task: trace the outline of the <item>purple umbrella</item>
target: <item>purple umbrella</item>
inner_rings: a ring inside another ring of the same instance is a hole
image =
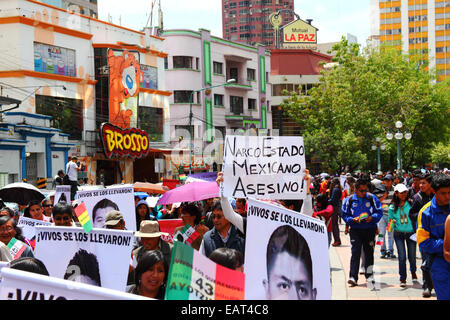
[[[170,204],[180,202],[190,202],[208,199],[210,198],[219,197],[219,188],[216,182],[192,182],[168,191],[162,195],[157,204],[159,205]]]

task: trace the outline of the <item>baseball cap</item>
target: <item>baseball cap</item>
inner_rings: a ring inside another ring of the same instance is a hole
[[[112,211],[108,212],[105,218],[105,225],[115,226],[116,225],[122,220],[123,220],[123,216],[122,213],[116,210],[110,210]]]
[[[404,184],[400,183],[401,184],[397,184],[394,188],[394,191],[401,193],[407,191],[408,191],[408,189]]]
[[[394,179],[393,175],[389,174],[385,175],[387,176],[384,176],[383,180],[394,180]]]

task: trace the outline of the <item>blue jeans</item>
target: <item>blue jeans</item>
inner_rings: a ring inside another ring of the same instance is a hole
[[[382,246],[381,247],[381,254],[384,254],[386,251],[386,242],[388,245],[388,251],[392,253],[394,252],[393,246],[394,242],[393,232],[387,232],[387,230],[386,230],[389,220],[388,216],[387,215],[383,215],[378,224],[378,228],[379,234],[382,234],[385,240],[384,241]]]
[[[411,272],[416,272],[416,242],[410,239],[410,238],[413,233],[409,233],[394,231],[394,238],[397,249],[398,254],[399,268],[400,280],[406,280],[407,276],[406,267],[406,258],[408,258],[409,263]]]

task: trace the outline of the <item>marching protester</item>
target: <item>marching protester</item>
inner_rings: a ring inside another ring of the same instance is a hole
[[[330,246],[332,238],[332,226],[334,222],[332,216],[333,218],[334,207],[330,204],[329,204],[327,196],[324,194],[319,194],[316,199],[316,203],[314,209],[313,217],[323,219],[327,227],[328,241],[328,246]]]
[[[450,176],[440,173],[433,176],[431,187],[432,187],[435,194],[432,200],[425,205],[419,212],[417,231],[417,243],[422,250],[427,254],[427,267],[430,271],[434,287],[438,300],[450,300],[450,263],[444,259],[443,251],[443,247],[445,228],[445,221],[450,212]]]
[[[417,282],[416,267],[416,242],[410,238],[415,233],[409,215],[411,205],[408,198],[408,188],[403,184],[401,183],[395,186],[394,191],[393,203],[389,207],[389,219],[394,223],[393,227],[395,244],[396,244],[398,255],[399,270],[400,278],[400,287],[406,287],[406,280],[407,276],[406,271],[406,258],[408,258],[412,280]]]
[[[77,191],[78,191],[78,173],[81,169],[81,165],[77,165],[77,157],[72,157],[66,166],[66,174],[68,178],[68,183],[71,187],[71,200],[75,200],[75,196]]]
[[[143,220],[152,220],[156,221],[156,218],[151,214],[151,210],[146,201],[147,200],[139,200],[136,206],[136,225],[139,226]]]
[[[344,201],[342,208],[342,219],[350,226],[351,254],[350,270],[348,284],[353,287],[357,285],[361,251],[364,250],[365,262],[365,278],[373,283],[374,247],[377,224],[382,217],[383,213],[381,204],[377,197],[367,192],[371,181],[364,179],[358,179],[355,184],[355,194]]]
[[[342,204],[342,199],[341,201],[342,194],[342,190],[339,178],[332,178],[330,186],[330,190],[329,203],[333,206],[332,221],[331,226],[332,224],[332,232],[334,240],[333,246],[340,246],[341,244],[340,234],[339,227],[339,221]]]
[[[59,202],[53,207],[52,214],[53,225],[57,226],[76,227],[76,225],[74,221],[73,220],[73,209],[71,204],[63,202]]]
[[[120,230],[126,230],[126,224],[123,216],[121,212],[116,210],[112,210],[106,215],[105,220],[105,228],[109,229]]]
[[[413,196],[411,208],[409,212],[409,217],[412,223],[413,229],[415,233],[416,231],[418,216],[419,212],[424,205],[431,201],[434,195],[433,190],[431,186],[432,178],[432,174],[420,175],[420,191]],[[422,287],[423,291],[422,295],[425,299],[431,297],[431,293],[433,288],[431,277],[429,270],[426,266],[427,258],[427,254],[419,247],[420,255],[421,253],[422,265],[423,266],[422,271]]]
[[[230,248],[225,247],[221,247],[216,249],[210,254],[208,258],[214,262],[220,265],[228,268],[234,270],[238,271],[243,272],[244,257],[240,251]]]
[[[222,208],[220,200],[216,200],[212,206],[212,218],[214,226],[213,228],[204,234],[202,242],[199,251],[208,257],[214,250],[223,247],[231,248],[240,251],[244,256],[245,244],[245,239],[239,235],[238,231],[235,226],[230,223],[225,217]]]
[[[383,179],[383,184],[385,188],[383,196],[379,199],[381,202],[383,213],[383,215],[378,225],[378,232],[382,235],[385,240],[381,247],[381,258],[395,258],[394,251],[394,246],[393,231],[387,231],[389,210],[389,206],[393,199],[394,194],[393,183],[394,178],[392,174],[387,174]]]
[[[31,200],[29,204],[27,209],[24,214],[25,217],[31,218],[36,220],[40,220],[48,222],[50,222],[51,218],[43,214],[43,209],[40,201],[38,200]]]
[[[191,243],[191,247],[197,250],[199,250],[205,233],[209,231],[209,228],[203,224],[201,224],[202,215],[200,209],[196,205],[188,203],[183,205],[181,209],[181,218],[183,222],[183,225],[176,228],[174,234],[180,231],[187,225],[189,225],[195,229],[200,235]]]
[[[31,247],[27,241],[22,235],[22,230],[17,225],[15,221],[11,218],[7,216],[2,216],[0,219],[0,241],[7,246],[13,246],[16,248],[17,256],[12,254],[14,259],[17,259],[21,257],[34,257],[33,251]]]
[[[143,253],[138,262],[135,271],[134,284],[127,287],[127,292],[148,297],[148,298],[159,299],[164,299],[165,292],[169,267],[163,253],[158,250],[151,250]]]

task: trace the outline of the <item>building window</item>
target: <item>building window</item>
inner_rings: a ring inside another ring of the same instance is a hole
[[[168,59],[167,55],[164,59],[164,69],[167,70],[168,68]]]
[[[174,56],[173,59],[173,67],[174,69],[179,68],[183,68],[192,69],[192,60],[193,58],[189,56]]]
[[[215,140],[224,140],[226,135],[226,127],[222,126],[218,126],[216,127],[215,128]]]
[[[59,129],[64,133],[69,134],[71,140],[82,140],[83,124],[83,100],[58,97],[40,95],[36,95],[36,113],[49,116],[52,116],[51,125],[54,128]]]
[[[218,94],[214,94],[214,105],[217,106],[224,106],[224,102],[223,101],[224,95]]]
[[[249,98],[248,101],[248,110],[256,110],[256,99],[253,99]]]
[[[174,93],[174,103],[190,103],[190,96],[192,92],[193,91],[179,90],[175,90]]]
[[[234,96],[230,96],[230,111],[234,114],[238,115],[243,113],[243,97]]]
[[[193,135],[195,135],[194,128],[194,126],[184,125],[175,125],[175,137],[173,138],[179,139],[179,137],[182,137],[182,140],[186,141],[190,141],[189,140],[191,136],[191,131]]]
[[[256,80],[255,79],[255,69],[253,69],[247,68],[247,80],[252,81]]]
[[[213,64],[213,73],[219,74],[223,74],[223,63],[218,62],[214,61]]]
[[[138,111],[138,127],[148,133],[149,139],[150,142],[163,141],[163,128],[164,124],[163,117],[163,109],[161,108],[148,107],[144,106],[139,106]]]

